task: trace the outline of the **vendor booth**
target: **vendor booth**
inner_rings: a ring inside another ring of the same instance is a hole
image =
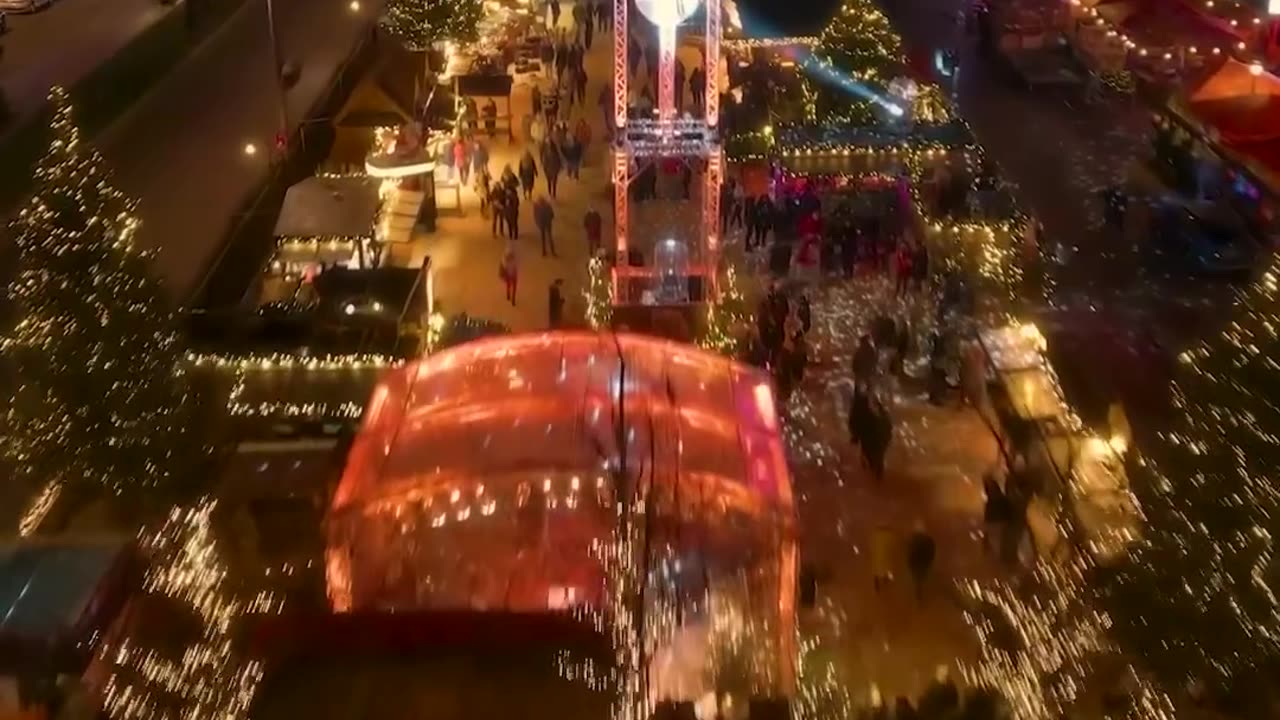
[[[1280,79],[1258,66],[1228,59],[1179,97],[1174,97],[1156,117],[1155,153],[1157,165],[1166,179],[1180,192],[1196,200],[1223,201],[1249,222],[1253,229],[1265,235],[1275,220],[1276,198],[1280,196]]]
[[[1066,402],[1046,355],[1046,341],[1035,325],[1023,324],[983,329],[979,333],[979,341],[988,359],[991,400],[1004,442],[1013,459],[1022,462],[1039,498],[1050,505],[1074,534],[1071,540],[1101,564],[1118,560],[1139,537],[1141,513],[1129,487],[1123,459],[1128,445],[1128,426],[1117,419],[1104,437],[1085,428]]]

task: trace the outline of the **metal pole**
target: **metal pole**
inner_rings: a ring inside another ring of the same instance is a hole
[[[285,90],[282,77],[283,67],[281,56],[279,39],[275,22],[274,4],[273,0],[266,0],[267,21],[272,57],[273,80],[277,93],[280,130],[287,145],[289,130],[289,121]]]

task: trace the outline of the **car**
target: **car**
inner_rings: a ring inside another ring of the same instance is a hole
[[[35,12],[47,7],[52,4],[52,0],[0,0],[0,11],[6,11],[20,13],[24,13]]]
[[[1260,249],[1243,222],[1221,213],[1216,214],[1183,205],[1169,204],[1158,206],[1153,229],[1153,248],[1179,268],[1192,274],[1246,276],[1254,270],[1258,261]]]

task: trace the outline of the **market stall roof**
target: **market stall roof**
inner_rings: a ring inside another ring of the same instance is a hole
[[[130,547],[128,541],[117,539],[29,542],[0,546],[0,670],[17,663],[31,663],[33,652],[51,652],[56,659],[81,648],[88,637],[108,623],[123,599],[123,588]]]
[[[1206,14],[1181,0],[1121,0],[1117,2],[1101,2],[1095,7],[1101,16],[1127,33],[1145,40],[1142,44],[1166,47],[1197,45],[1204,47],[1232,47],[1243,37],[1226,22]]]
[[[1197,82],[1183,101],[1173,103],[1176,111],[1182,109],[1209,132],[1229,146],[1263,143],[1280,137],[1280,78],[1266,71],[1256,75],[1250,73],[1250,66],[1234,59],[1228,59],[1214,71]]]
[[[378,181],[364,176],[327,177],[317,176],[303,180],[289,188],[275,226],[274,236],[311,238],[328,237],[354,238],[372,236],[381,203]]]

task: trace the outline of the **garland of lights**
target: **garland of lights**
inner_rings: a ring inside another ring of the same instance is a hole
[[[54,113],[50,148],[35,169],[35,191],[10,226],[18,254],[18,275],[9,287],[9,298],[18,312],[18,321],[0,340],[0,350],[20,379],[8,400],[1,446],[15,466],[36,478],[119,494],[129,488],[162,486],[189,469],[187,451],[202,447],[189,438],[190,417],[182,373],[175,371],[181,356],[173,316],[161,288],[151,275],[152,253],[135,246],[137,204],[112,187],[102,157],[81,140],[67,90],[54,86],[48,97]],[[59,490],[46,488],[44,499]]]

